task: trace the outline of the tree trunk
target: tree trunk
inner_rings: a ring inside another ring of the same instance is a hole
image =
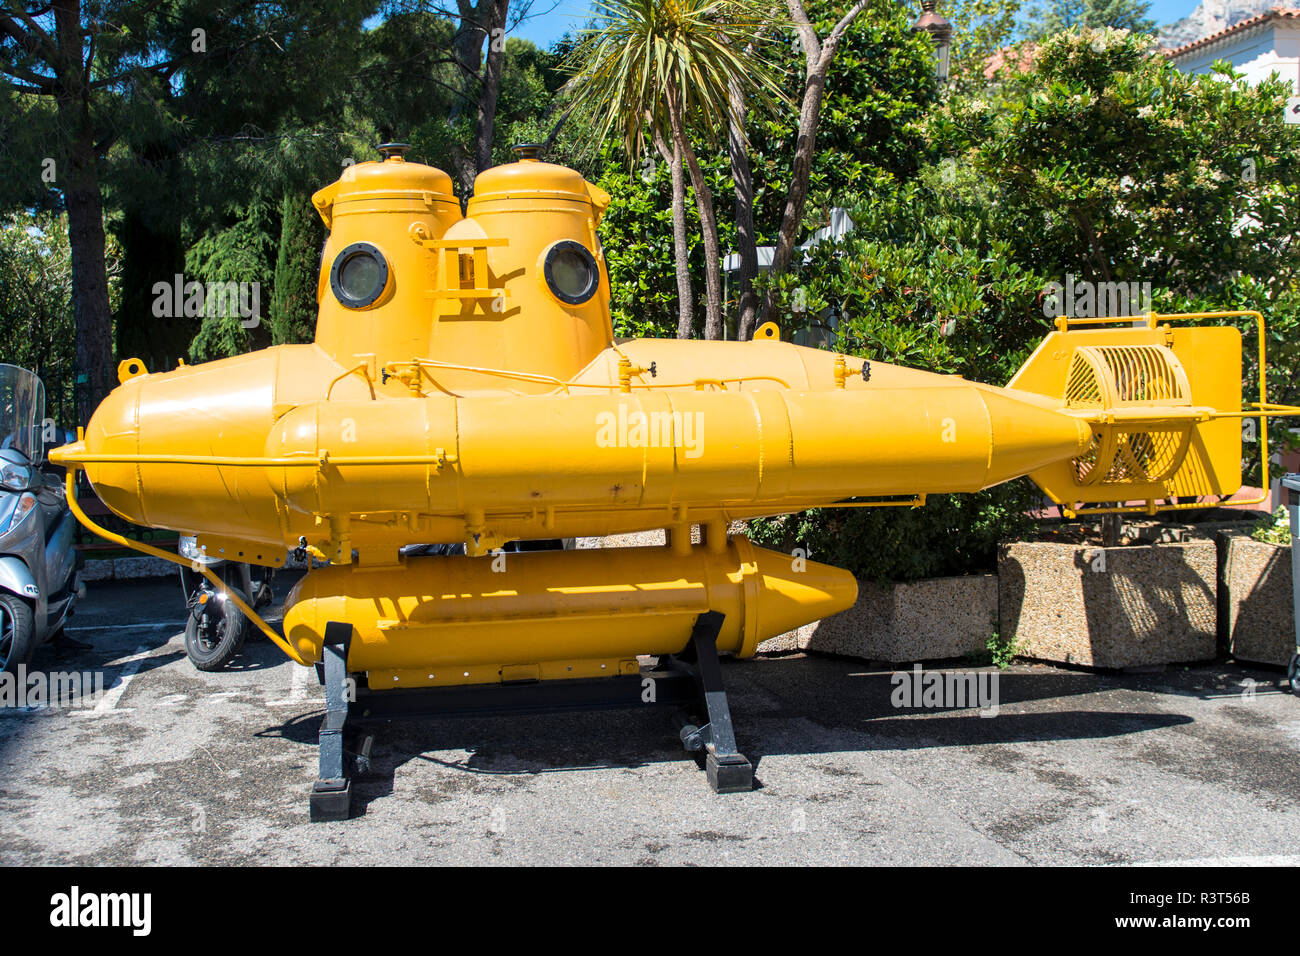
[[[723,330],[721,276],[717,221],[711,192],[705,180],[684,128],[680,112],[670,98],[669,111],[675,147],[679,149],[689,171],[696,197],[696,203],[700,218],[705,258],[706,306],[705,338],[711,340],[721,339]]]
[[[801,225],[815,152],[815,142],[821,104],[823,99],[827,76],[834,50],[828,42],[815,68],[810,68],[802,100],[791,183],[783,211],[780,229],[769,274],[774,278],[784,273],[790,264]],[[770,319],[773,306],[772,292],[770,286],[763,298],[763,305],[759,321],[764,322]]]
[[[693,292],[689,266],[689,251],[686,222],[685,177],[680,149],[675,147],[670,153],[660,134],[656,130],[654,139],[656,148],[670,167],[672,182],[672,205],[675,261],[679,308],[678,339],[691,339],[694,333],[693,314]]]
[[[735,198],[735,218],[737,230],[737,250],[739,259],[738,282],[737,338],[743,342],[752,338],[759,302],[753,284],[758,272],[757,248],[753,214],[754,193],[751,169],[744,134],[746,105],[739,85],[733,82],[730,89],[732,115],[729,122],[729,151]]]
[[[462,208],[466,205],[477,173],[484,167],[480,164],[480,143],[485,141],[490,163],[490,151],[500,79],[500,60],[498,56],[496,83],[490,83],[488,74],[492,68],[492,30],[497,24],[497,6],[501,7],[500,28],[504,29],[507,0],[457,0],[458,28],[452,42],[452,50],[460,71],[461,95],[453,99],[447,120],[453,126],[458,125],[469,105],[474,104],[476,121],[473,145],[468,147],[459,139],[453,142],[449,157],[452,168],[462,187]],[[485,69],[483,47],[485,39],[489,43],[487,64]],[[490,108],[485,110],[485,99],[490,94]]]
[[[475,155],[476,173],[484,171],[492,165],[492,150],[495,116],[500,89],[504,57],[504,33],[509,4],[509,0],[493,0],[487,37],[488,47],[483,81],[478,100],[475,136]]]
[[[460,82],[461,96],[453,99],[449,113],[449,120],[453,125],[459,120],[467,104],[476,101],[483,42],[487,32],[483,25],[483,16],[486,12],[488,0],[457,0],[459,25],[452,42],[453,54],[460,69]]]
[[[867,0],[859,0],[847,10],[824,41],[820,40],[804,6],[803,0],[785,0],[804,51],[806,76],[800,109],[800,116],[791,183],[783,212],[780,230],[769,275],[775,279],[789,267],[801,225],[815,152],[815,142],[828,74],[840,41],[845,33],[867,6]],[[774,304],[770,286],[765,295],[759,321],[769,321]]]
[[[106,266],[102,200],[97,172],[97,158],[90,109],[90,90],[83,75],[80,3],[75,0],[64,0],[54,5],[56,34],[60,56],[59,89],[56,95],[58,121],[67,136],[64,166],[58,178],[68,215],[78,388],[78,418],[83,423],[113,385],[113,335]]]

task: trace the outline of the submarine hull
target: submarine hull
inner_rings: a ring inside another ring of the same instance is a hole
[[[713,343],[716,363],[746,365],[753,374],[809,381],[805,387],[618,389],[616,381],[546,395],[369,393],[364,376],[349,375],[314,346],[284,346],[253,355],[129,380],[101,403],[83,440],[86,474],[104,501],[122,517],[139,524],[244,541],[247,561],[306,540],[329,556],[354,548],[389,563],[406,544],[462,541],[484,548],[510,540],[596,535],[654,529],[683,523],[786,513],[852,496],[887,496],[978,490],[1083,452],[1092,438],[1090,427],[1037,398],[949,377],[875,364],[872,381],[833,387],[831,353],[748,343]],[[648,341],[628,345],[661,352],[668,375],[677,370],[671,351]],[[327,397],[305,390],[308,382],[328,383]]]

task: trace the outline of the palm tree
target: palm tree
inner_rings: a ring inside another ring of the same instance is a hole
[[[720,249],[713,197],[690,140],[691,131],[713,144],[719,131],[732,127],[734,89],[765,105],[788,101],[771,66],[746,48],[772,19],[773,6],[758,0],[595,0],[595,26],[585,31],[568,64],[573,76],[568,86],[576,105],[585,106],[596,120],[590,132],[597,143],[613,133],[621,137],[629,162],[634,163],[650,141],[674,167],[674,216],[682,338],[690,334],[691,301],[685,251],[684,184],[678,163],[684,163],[691,180],[703,232],[706,288],[705,338],[721,339],[723,330]]]

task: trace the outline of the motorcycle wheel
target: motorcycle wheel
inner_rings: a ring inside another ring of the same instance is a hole
[[[29,662],[33,647],[34,615],[32,608],[24,601],[14,595],[0,593],[0,671],[15,673],[18,666]]]
[[[199,614],[190,613],[186,621],[185,640],[187,654],[195,667],[201,671],[216,671],[224,669],[242,649],[247,633],[249,622],[242,612],[229,600],[216,601],[215,597],[209,600],[212,607],[205,606]],[[236,588],[229,589],[245,601],[243,592]]]

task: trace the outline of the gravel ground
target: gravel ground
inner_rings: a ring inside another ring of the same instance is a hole
[[[43,648],[33,667],[104,671],[111,689],[97,711],[0,711],[0,864],[20,864],[716,863],[993,864],[1300,863],[1300,700],[1283,690],[1280,671],[1219,665],[1136,675],[1096,675],[1025,664],[999,674],[997,717],[969,710],[898,709],[891,705],[892,674],[849,661],[797,656],[724,664],[741,747],[756,763],[757,790],[744,795],[714,796],[660,713],[631,712],[390,724],[377,735],[374,774],[354,784],[355,820],[311,825],[306,816],[324,697],[311,672],[291,664],[264,639],[249,644],[234,671],[198,673],[184,656],[180,586],[167,582],[94,585],[75,620],[73,635],[94,648],[61,658]]]

